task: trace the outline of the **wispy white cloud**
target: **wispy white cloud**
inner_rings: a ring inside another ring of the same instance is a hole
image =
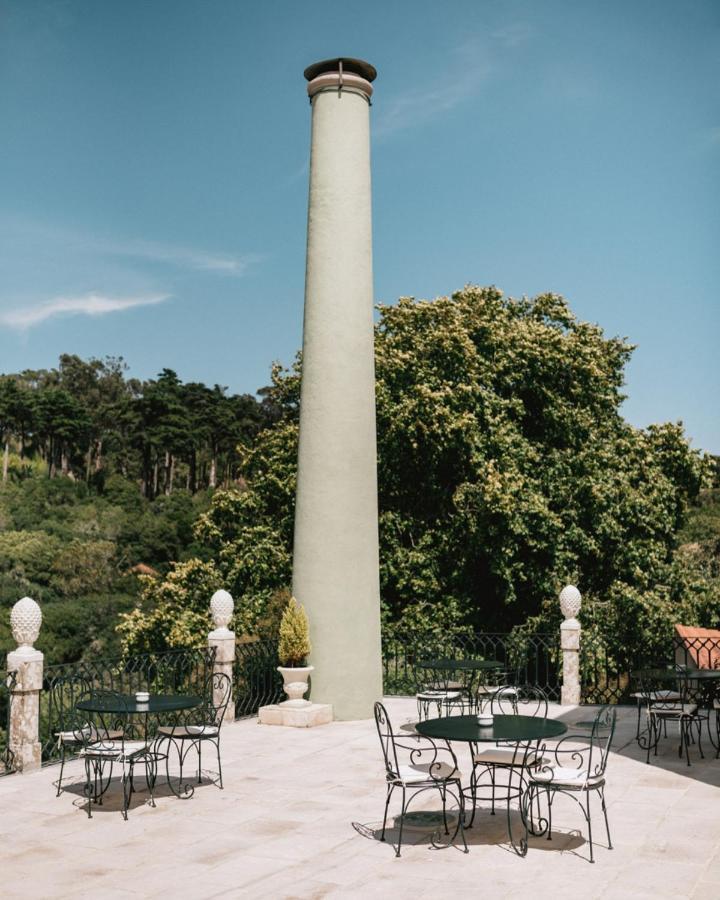
[[[158,264],[172,269],[202,271],[240,277],[245,274],[250,266],[261,261],[263,257],[256,253],[233,253],[166,242],[132,238],[121,238],[98,235],[63,226],[0,216],[0,265],[5,255],[14,253],[11,244],[21,248],[24,253],[31,253],[36,259],[61,257],[66,269],[75,261],[84,268],[89,263],[98,269],[120,259],[124,266],[131,265],[140,268],[143,263]]]
[[[527,22],[517,21],[495,30],[491,33],[491,37],[496,40],[503,46],[509,48],[513,48],[527,43],[533,35],[533,30],[531,25]]]
[[[170,294],[122,297],[113,297],[90,293],[84,296],[70,297],[57,297],[42,303],[0,312],[0,324],[20,330],[26,330],[54,317],[83,315],[96,317],[137,307],[156,305],[169,299]]]
[[[99,252],[111,255],[146,260],[152,262],[165,263],[181,268],[222,273],[237,276],[243,275],[251,264],[260,261],[261,257],[256,254],[237,255],[211,252],[170,244],[147,241],[132,241],[118,242],[99,239],[90,239],[91,246]]]
[[[412,89],[383,100],[378,117],[373,126],[374,135],[381,140],[389,136],[426,123],[476,96],[487,83],[501,68],[507,55],[531,39],[532,33],[530,26],[522,22],[512,23],[487,35],[470,37],[448,54],[446,66],[435,69],[443,73],[429,81],[420,84],[413,78],[415,85]]]
[[[480,85],[491,69],[487,64],[480,62],[472,69],[466,70],[458,75],[448,75],[440,85],[429,89],[425,88],[417,89],[391,99],[384,107],[383,112],[374,128],[376,138],[382,138],[394,133],[424,124],[442,113],[455,107],[476,93]]]

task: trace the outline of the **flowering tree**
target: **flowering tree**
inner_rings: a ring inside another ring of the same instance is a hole
[[[623,338],[606,338],[598,326],[577,321],[562,298],[550,293],[531,299],[506,299],[498,289],[469,286],[451,296],[425,302],[403,297],[395,306],[381,306],[376,332],[376,377],[382,602],[386,628],[403,628],[436,619],[486,630],[503,630],[530,620],[548,622],[555,614],[556,590],[568,579],[576,580],[586,596],[612,600],[616,609],[653,610],[642,621],[672,618],[658,592],[663,584],[681,600],[688,588],[687,570],[674,558],[676,535],[703,481],[703,456],[690,448],[679,423],[637,430],[624,421],[620,412],[625,365],[633,349]],[[219,492],[195,528],[219,581],[236,596],[242,627],[252,630],[273,590],[290,583],[300,373],[298,363],[292,372],[275,367],[268,399],[278,410],[278,421],[244,454],[245,491]],[[142,608],[124,625],[128,646],[167,639],[167,633]],[[694,617],[708,618],[720,605],[714,584],[706,583]],[[157,604],[171,577],[148,586],[145,594]]]

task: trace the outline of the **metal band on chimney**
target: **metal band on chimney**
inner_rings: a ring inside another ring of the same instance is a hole
[[[319,92],[331,90],[336,92],[340,95],[344,92],[348,92],[363,95],[369,102],[373,92],[371,83],[376,77],[377,73],[374,67],[364,61],[351,58],[336,58],[317,63],[307,68],[304,73],[308,83],[307,90],[310,100]]]

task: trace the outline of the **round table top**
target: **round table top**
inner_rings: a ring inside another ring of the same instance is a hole
[[[418,733],[427,737],[452,741],[479,742],[494,742],[498,741],[521,742],[557,737],[567,732],[568,728],[566,723],[552,719],[519,715],[495,715],[493,725],[479,725],[475,714],[462,716],[447,716],[418,722],[415,727]]]
[[[417,663],[417,667],[425,669],[450,670],[476,670],[495,669],[503,667],[503,663],[497,660],[454,659],[444,658],[446,659],[424,660]]]
[[[102,713],[159,713],[190,709],[201,705],[202,697],[194,695],[171,695],[151,694],[147,702],[138,702],[133,695],[123,695],[115,696],[102,695],[77,702],[76,708],[83,711]]]
[[[630,674],[636,679],[644,676],[649,679],[675,681],[680,679],[695,680],[707,680],[711,681],[720,679],[720,669],[684,669],[680,670],[673,668],[668,669],[658,668],[639,670]]]
[[[689,670],[685,673],[682,674],[690,680],[716,680],[720,679],[720,669],[699,669],[697,670]]]

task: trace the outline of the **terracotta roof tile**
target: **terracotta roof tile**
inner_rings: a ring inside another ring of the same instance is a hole
[[[676,624],[675,629],[684,649],[678,647],[679,655],[684,655],[685,659],[678,659],[678,653],[676,653],[676,662],[691,664],[703,669],[715,669],[720,668],[720,630]]]

